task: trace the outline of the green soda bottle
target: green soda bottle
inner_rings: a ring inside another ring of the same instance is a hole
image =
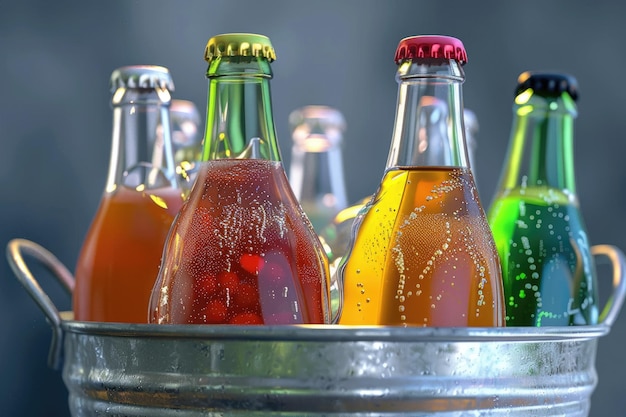
[[[513,109],[514,115],[508,151],[495,197],[488,211],[488,218],[500,256],[503,273],[507,326],[559,326],[596,324],[598,319],[596,275],[588,237],[576,194],[573,150],[574,120],[577,115],[578,88],[576,79],[570,75],[560,73],[524,72],[519,76]]]

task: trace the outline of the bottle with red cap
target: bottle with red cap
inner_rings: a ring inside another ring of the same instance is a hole
[[[414,36],[401,40],[396,50],[397,78],[399,85],[395,125],[386,167],[378,190],[355,219],[349,248],[339,267],[339,277],[342,283],[343,301],[338,324],[359,325],[389,325],[410,326],[483,327],[504,326],[504,307],[500,263],[494,242],[469,164],[463,117],[462,84],[465,79],[463,65],[468,61],[464,45],[459,39],[446,36]],[[447,111],[447,129],[448,141],[435,143],[425,126],[426,118],[420,116],[434,98],[445,104]]]

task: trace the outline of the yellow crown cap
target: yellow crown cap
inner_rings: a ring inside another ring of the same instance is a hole
[[[214,58],[222,56],[250,56],[267,58],[270,62],[276,60],[276,54],[269,38],[263,35],[246,33],[231,33],[213,36],[207,43],[204,56],[206,61],[210,63]]]

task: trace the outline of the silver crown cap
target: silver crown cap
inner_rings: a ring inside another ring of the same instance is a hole
[[[132,65],[115,69],[111,75],[110,82],[110,88],[112,93],[119,88],[159,88],[166,89],[170,91],[174,91],[174,83],[169,71],[166,67],[151,65]]]

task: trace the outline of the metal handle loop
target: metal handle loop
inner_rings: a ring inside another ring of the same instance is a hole
[[[591,252],[594,256],[606,256],[611,261],[613,268],[613,291],[601,313],[599,318],[599,322],[610,327],[613,325],[622,307],[626,293],[626,280],[624,276],[626,269],[626,257],[620,249],[612,245],[595,245],[591,247]]]
[[[40,245],[25,239],[12,239],[7,246],[7,259],[14,273],[32,298],[42,310],[52,327],[53,333],[48,359],[48,365],[54,369],[59,369],[62,361],[62,345],[63,337],[61,325],[62,320],[57,308],[40,286],[27,266],[24,260],[23,254],[29,255],[37,260],[53,274],[71,296],[74,288],[74,278],[70,271],[51,253]]]

